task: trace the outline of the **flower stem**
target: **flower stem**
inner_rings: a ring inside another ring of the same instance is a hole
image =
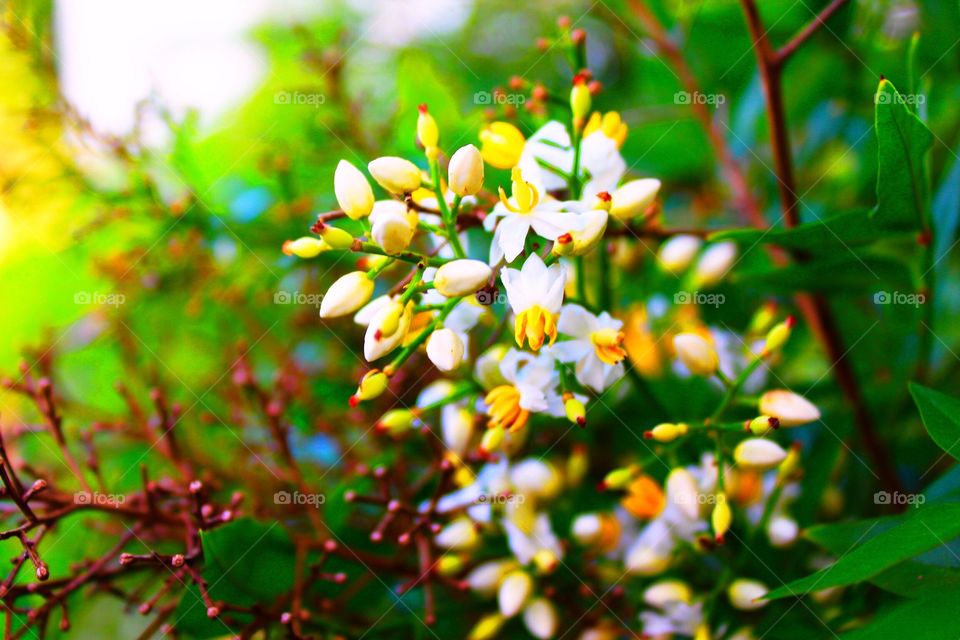
[[[389,371],[394,372],[405,363],[408,358],[422,345],[433,331],[440,326],[449,314],[463,299],[463,297],[457,297],[449,300],[437,315],[430,323],[411,343],[404,347],[394,360],[384,369]]]

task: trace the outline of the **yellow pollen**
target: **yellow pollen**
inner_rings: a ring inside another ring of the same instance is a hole
[[[501,427],[509,431],[516,431],[523,427],[529,419],[529,411],[520,407],[520,391],[512,385],[507,384],[495,387],[485,396],[484,401],[488,408],[487,412],[490,417],[488,424],[489,428]]]
[[[612,111],[602,115],[598,112],[592,113],[584,129],[584,137],[585,137],[597,131],[601,132],[616,143],[618,147],[622,147],[626,137],[628,129],[627,125],[622,120],[618,112]]]
[[[518,314],[515,323],[515,339],[518,346],[523,347],[524,339],[528,341],[530,348],[534,351],[538,351],[545,341],[545,337],[549,336],[549,344],[553,344],[557,336],[557,314],[552,313],[537,304]]]
[[[623,346],[625,335],[622,331],[618,331],[611,329],[603,329],[592,333],[589,338],[594,346],[597,357],[604,363],[613,365],[619,363],[626,357],[627,353]]]

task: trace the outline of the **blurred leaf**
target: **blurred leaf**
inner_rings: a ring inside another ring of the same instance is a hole
[[[892,566],[954,538],[960,534],[960,504],[949,503],[922,508],[901,524],[864,542],[838,559],[836,563],[807,577],[792,582],[770,592],[766,598],[775,599],[799,595],[836,586],[845,586],[870,579]]]
[[[824,251],[835,251],[845,245],[850,246],[869,244],[880,237],[880,233],[875,227],[869,213],[864,211],[851,211],[837,214],[815,222],[805,223],[791,229],[764,230],[760,229],[738,229],[718,232],[710,236],[710,241],[731,240],[750,246],[760,242],[775,244],[786,248],[807,250],[811,252]]]
[[[878,154],[877,207],[872,215],[880,228],[908,230],[919,228],[924,220],[927,200],[926,176],[924,170],[924,157],[932,142],[932,135],[928,129],[906,105],[906,100],[888,80],[881,80],[876,96],[876,118],[875,123],[878,142]]]
[[[208,578],[211,582],[225,580],[254,598],[256,602],[266,601],[292,590],[295,572],[294,563],[294,548],[285,531],[278,523],[262,523],[249,519],[241,519],[234,522],[201,534],[206,568],[216,568],[220,576]]]
[[[872,290],[881,284],[888,289],[898,286],[907,287],[910,281],[908,270],[900,261],[884,257],[860,256],[850,251],[844,251],[840,254],[813,261],[792,264],[785,267],[764,267],[742,270],[735,275],[737,283],[761,286],[779,291],[862,292]]]
[[[926,640],[953,640],[956,636],[956,613],[960,608],[960,590],[946,590],[922,599],[914,600],[886,611],[870,624],[842,635],[841,640],[870,640],[914,637]]]
[[[960,404],[960,400],[911,382],[910,391],[919,409],[924,426],[932,439],[947,453],[960,460]]]

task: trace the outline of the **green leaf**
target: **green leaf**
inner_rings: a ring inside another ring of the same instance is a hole
[[[931,132],[908,107],[905,99],[888,80],[881,80],[876,96],[875,126],[878,140],[878,169],[877,192],[878,204],[872,215],[878,226],[885,229],[910,230],[920,228],[924,220],[927,203],[927,188],[924,167],[924,157],[933,140]]]
[[[924,638],[924,640],[953,640],[957,637],[956,622],[956,613],[960,608],[960,590],[954,589],[940,592],[921,599],[912,600],[895,608],[888,609],[882,613],[871,623],[840,636],[841,640],[899,640],[903,638]]]
[[[768,594],[767,599],[775,599],[799,595],[836,586],[845,586],[868,580],[897,564],[944,543],[960,535],[960,504],[949,503],[931,506],[919,510],[901,524],[869,539],[842,556],[831,566],[774,590]]]
[[[885,289],[895,290],[896,286],[908,287],[910,282],[908,270],[901,262],[892,258],[856,255],[849,251],[843,250],[836,255],[801,263],[795,263],[785,267],[764,267],[740,270],[735,276],[736,283],[761,286],[779,291],[871,292],[882,284]]]
[[[764,230],[760,229],[737,229],[718,232],[709,237],[710,241],[731,240],[750,246],[757,243],[768,243],[791,249],[802,249],[810,252],[827,251],[834,251],[845,246],[857,246],[871,243],[879,238],[880,234],[867,211],[850,211],[841,213],[812,222],[805,223],[791,229]]]
[[[201,538],[206,568],[216,569],[217,577],[211,576],[206,579],[212,584],[216,581],[225,580],[252,597],[258,602],[268,601],[292,590],[295,572],[295,550],[285,530],[277,523],[263,523],[248,519],[242,519],[201,534]]]
[[[911,382],[910,391],[919,409],[923,423],[931,438],[946,452],[956,459],[960,459],[960,400]]]

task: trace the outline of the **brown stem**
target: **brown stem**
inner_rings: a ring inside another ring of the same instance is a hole
[[[765,94],[772,151],[774,156],[775,172],[785,226],[791,228],[799,225],[798,212],[799,199],[796,194],[791,152],[782,91],[782,63],[824,20],[835,12],[838,6],[816,18],[813,26],[801,31],[801,38],[793,48],[787,49],[787,57],[774,50],[763,26],[755,0],[741,0],[749,32],[753,41],[760,74]],[[881,484],[890,491],[899,491],[901,483],[884,444],[878,434],[855,373],[850,362],[829,303],[822,295],[798,294],[797,304],[827,351],[835,377],[846,400],[853,408],[854,420],[861,440],[879,476]],[[810,258],[805,252],[795,251],[792,256],[802,263]]]
[[[845,4],[848,0],[834,0],[826,7],[809,23],[804,27],[785,45],[777,51],[776,56],[778,64],[782,66],[793,54],[802,45],[825,24],[827,20]]]

